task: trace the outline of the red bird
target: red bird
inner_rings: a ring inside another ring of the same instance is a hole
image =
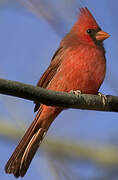
[[[103,32],[95,20],[90,12],[87,8],[80,8],[80,13],[77,21],[74,25],[70,31],[64,38],[61,42],[59,47],[53,57],[49,66],[45,72],[42,76],[38,83],[38,86],[56,91],[60,91],[69,92],[72,90],[79,90],[83,93],[90,94],[97,94],[98,91],[105,77],[106,67],[105,50],[103,46],[103,40],[107,39],[110,36],[105,32]],[[57,116],[63,109],[59,107],[52,107],[36,103],[35,110],[39,110],[34,120],[26,132],[19,144],[16,148],[14,152],[8,161],[5,168],[6,173],[13,173],[15,177],[19,177],[19,176],[23,177],[26,173],[29,166],[43,138],[51,124]]]

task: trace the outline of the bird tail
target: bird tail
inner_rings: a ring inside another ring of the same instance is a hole
[[[43,128],[44,126],[42,125],[43,123],[42,119],[40,117],[42,110],[41,108],[40,108],[34,120],[30,126],[21,140],[19,144],[16,148],[12,155],[8,161],[5,167],[6,174],[7,173],[13,173],[16,178],[20,176],[23,177],[26,173],[31,162],[39,146],[40,145],[42,140],[48,129],[48,128],[53,120],[56,118],[54,117],[52,121],[48,120],[50,121],[47,128]]]

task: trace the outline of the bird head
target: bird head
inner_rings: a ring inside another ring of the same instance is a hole
[[[79,40],[85,42],[83,43],[88,43],[92,45],[96,44],[100,44],[101,43],[110,36],[109,35],[109,34],[101,30],[101,29],[92,15],[88,9],[89,8],[80,8],[80,11],[78,19],[74,26],[73,25],[72,31],[74,31],[78,36]]]

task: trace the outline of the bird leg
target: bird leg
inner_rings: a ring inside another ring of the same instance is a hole
[[[105,106],[107,98],[104,94],[103,94],[99,92],[96,94],[101,97],[103,105],[104,104]]]
[[[78,96],[83,93],[79,90],[72,90],[68,92],[74,94]]]

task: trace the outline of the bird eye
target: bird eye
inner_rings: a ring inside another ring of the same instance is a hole
[[[91,34],[92,32],[91,28],[90,30],[89,28],[87,31],[88,34]]]

